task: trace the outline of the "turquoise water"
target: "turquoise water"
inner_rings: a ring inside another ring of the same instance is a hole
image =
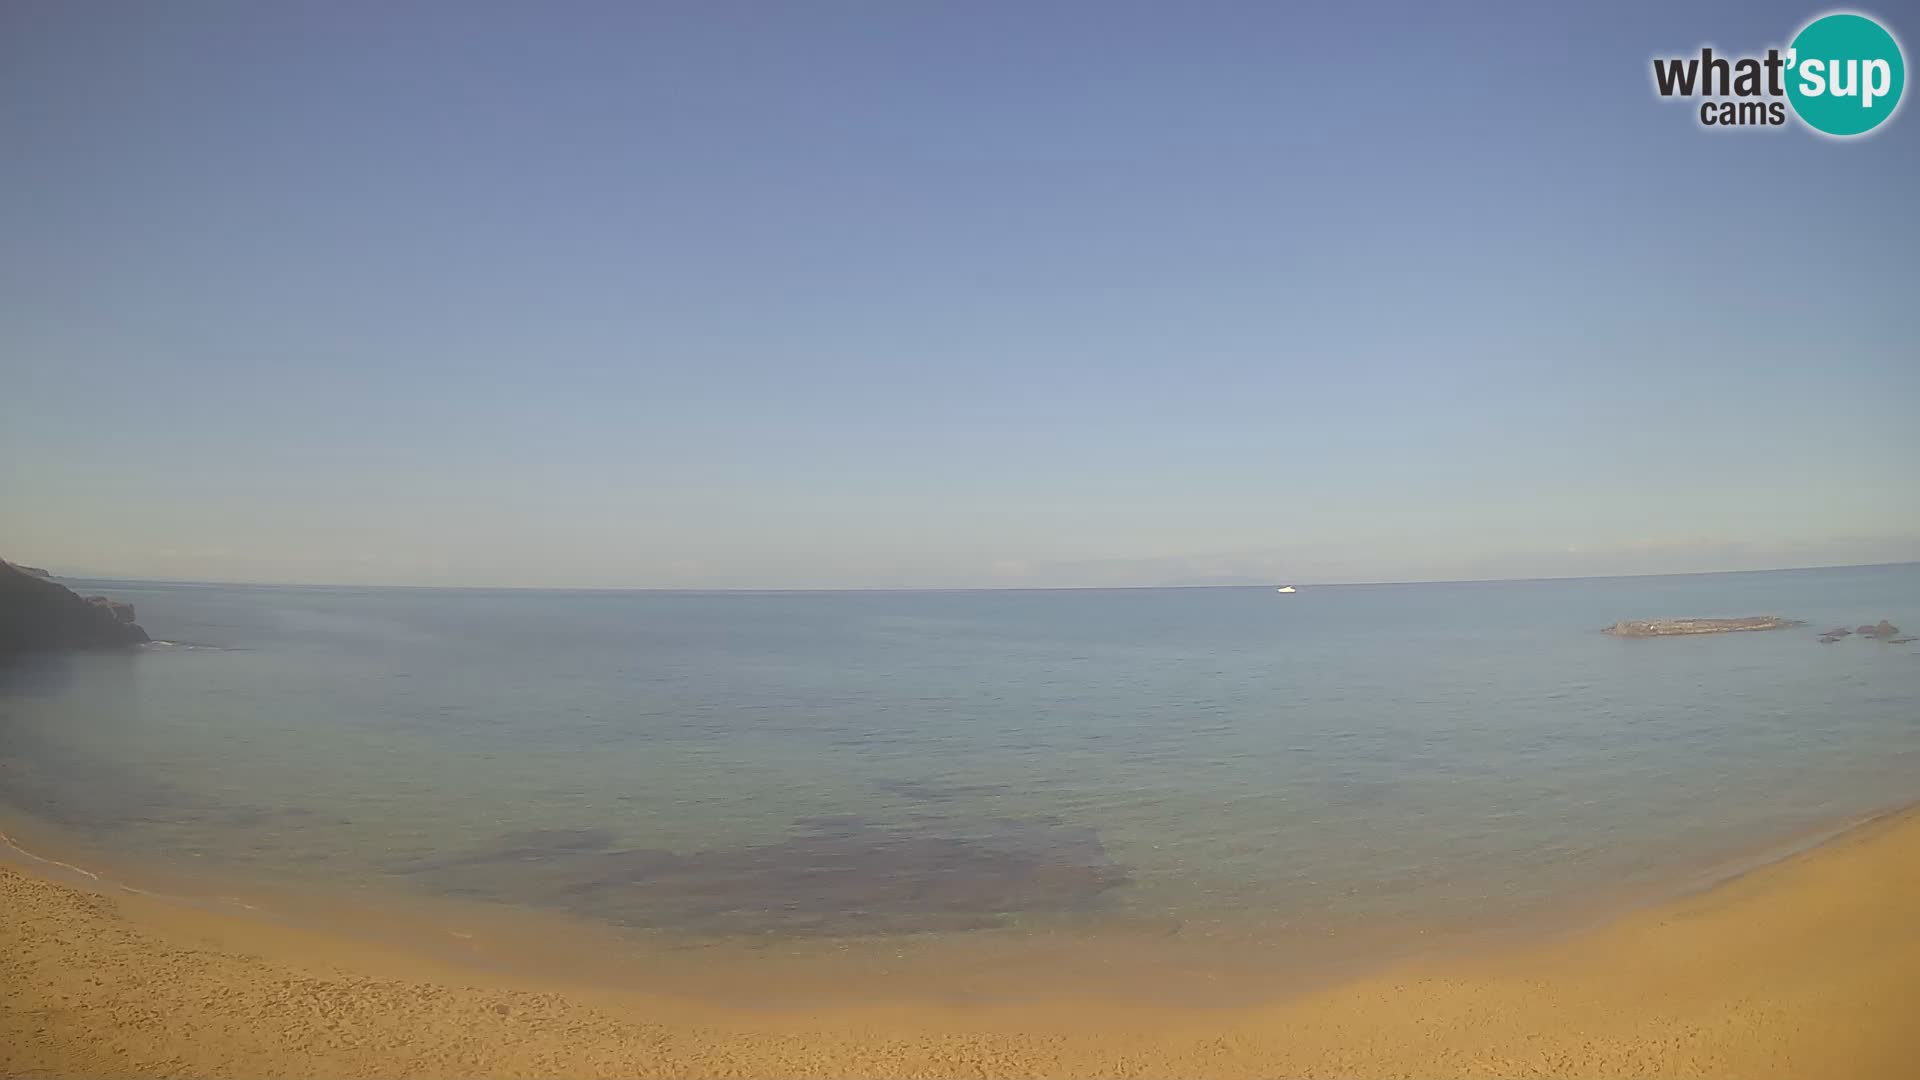
[[[1920,655],[1913,644],[1817,643],[1817,631],[1887,619],[1920,630],[1920,566],[1632,579],[1344,587],[1097,591],[693,594],[311,588],[76,582],[134,603],[160,645],[135,653],[44,658],[0,669],[0,809],[145,858],[285,881],[346,883],[413,896],[453,896],[692,936],[945,934],[1147,917],[1180,926],[1308,926],[1338,918],[1414,922],[1491,916],[1675,875],[1920,796]],[[1619,618],[1764,613],[1806,619],[1800,630],[1619,641],[1597,631]]]

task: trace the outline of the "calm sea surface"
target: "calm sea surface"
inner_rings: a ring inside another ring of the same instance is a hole
[[[137,604],[143,626],[170,643],[135,653],[53,657],[0,669],[0,812],[163,863],[557,912],[687,938],[954,935],[1130,920],[1183,933],[1244,923],[1267,931],[1366,918],[1412,925],[1530,910],[1593,891],[1677,881],[1688,871],[1920,796],[1920,649],[1853,638],[1822,646],[1816,631],[1886,619],[1920,631],[1920,566],[1681,577],[1429,585],[1115,591],[723,594],[304,588],[72,582]],[[1801,630],[1619,641],[1597,631],[1618,618],[1762,613],[1806,619]]]

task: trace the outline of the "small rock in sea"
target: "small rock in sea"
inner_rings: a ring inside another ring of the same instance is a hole
[[[1819,642],[1823,644],[1831,644],[1836,643],[1840,640],[1839,636],[1830,634],[1819,636]]]
[[[1899,628],[1883,618],[1876,626],[1859,626],[1856,632],[1863,636],[1886,639],[1899,635]]]
[[[1890,644],[1907,644],[1919,639],[1913,636],[1903,636],[1901,637],[1884,639],[1885,643]]]
[[[1843,637],[1851,635],[1853,631],[1844,627],[1838,627],[1825,632],[1823,636],[1837,639]]]

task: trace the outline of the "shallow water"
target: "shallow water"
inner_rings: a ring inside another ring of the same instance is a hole
[[[1271,939],[1336,925],[1492,923],[1596,894],[1672,884],[1696,868],[1920,795],[1920,654],[1913,645],[1815,641],[1818,630],[1885,619],[1920,629],[1920,566],[1634,579],[1308,588],[1011,592],[689,594],[250,587],[73,582],[133,602],[161,645],[140,652],[44,658],[0,669],[0,795],[6,813],[157,862],[285,883],[310,882],[547,910],[694,939],[818,939],[1128,925]],[[1597,631],[1619,618],[1765,613],[1807,620],[1799,630],[1619,641]]]

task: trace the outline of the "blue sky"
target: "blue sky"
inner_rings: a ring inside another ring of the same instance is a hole
[[[1920,559],[1920,318],[1915,187],[1920,121],[1910,106],[1872,138],[1841,143],[1799,129],[1713,132],[1651,91],[1650,57],[1780,45],[1819,8],[1777,4],[1369,6],[1056,4],[87,5],[13,2],[0,9],[0,554],[77,573],[225,580],[672,587],[1103,585],[1226,579],[1327,581],[1649,572]]]

